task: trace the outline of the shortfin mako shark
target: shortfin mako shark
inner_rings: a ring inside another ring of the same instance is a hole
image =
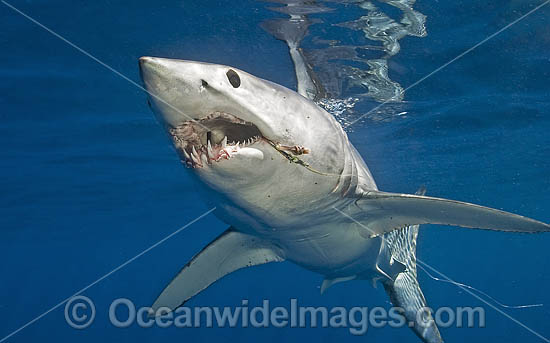
[[[153,311],[165,306],[173,310],[224,276],[242,268],[274,262],[289,261],[325,276],[322,291],[337,282],[355,279],[374,280],[382,283],[394,305],[404,309],[403,314],[415,333],[425,342],[443,342],[435,321],[421,322],[416,313],[427,304],[416,278],[415,247],[419,224],[436,224],[504,231],[531,233],[550,231],[550,225],[518,215],[469,203],[425,196],[422,189],[416,195],[388,193],[379,190],[367,166],[335,118],[308,99],[287,88],[259,78],[233,67],[197,62],[143,56],[140,60],[141,77],[149,96],[149,103],[158,119],[165,127],[182,161],[188,168],[207,204],[215,209],[214,214],[230,227],[188,262],[162,292],[153,305]]]

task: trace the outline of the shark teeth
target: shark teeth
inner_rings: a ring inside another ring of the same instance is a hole
[[[195,155],[193,153],[192,157],[192,161],[196,164],[198,165],[199,163],[200,165],[199,158]]]
[[[213,139],[213,132],[209,131],[197,132],[187,124],[170,130],[176,149],[180,152],[180,157],[186,166],[191,168],[204,167],[223,159],[229,159],[241,149],[256,143],[263,139],[261,135],[256,135],[228,142],[228,136],[225,135],[223,139],[217,143]],[[225,115],[216,113],[211,116],[214,118]],[[201,134],[203,140],[201,141]]]
[[[188,152],[184,149],[182,149],[185,157],[187,159],[185,160],[190,160],[191,158]]]
[[[214,156],[214,152],[213,152],[210,140],[208,140],[207,143],[207,148],[208,158],[212,159]]]
[[[245,147],[253,144],[261,140],[262,136],[255,136],[251,138],[240,141],[228,143],[228,139],[225,135],[224,138],[220,143],[213,146],[211,141],[208,138],[206,145],[197,146],[195,145],[185,148],[179,147],[184,159],[183,161],[186,166],[192,168],[203,167],[219,161],[225,159],[229,160],[236,153],[241,149]]]
[[[211,160],[204,154],[202,154],[201,157],[201,161],[204,165],[209,164],[209,160]]]

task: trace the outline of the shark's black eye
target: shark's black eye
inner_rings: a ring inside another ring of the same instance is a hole
[[[241,84],[241,81],[239,76],[234,70],[230,69],[226,74],[228,78],[229,81],[234,88],[238,88]]]
[[[206,88],[207,86],[208,88],[208,82],[204,80],[201,80],[201,82],[202,86]]]

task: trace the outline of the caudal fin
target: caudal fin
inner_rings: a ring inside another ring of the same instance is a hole
[[[416,277],[416,271],[407,270],[396,277],[395,281],[384,281],[383,285],[393,305],[404,310],[403,314],[406,320],[406,325],[410,327],[418,337],[427,343],[438,343],[443,342],[441,335],[429,309],[427,303]]]
[[[430,315],[427,313],[422,313],[423,309],[427,308],[427,303],[417,279],[416,254],[416,243],[419,229],[419,225],[407,226],[401,230],[391,232],[383,236],[385,245],[387,249],[387,255],[392,259],[404,265],[406,270],[398,274],[394,280],[390,279],[384,279],[383,283],[384,287],[394,306],[402,308],[408,325],[424,342],[431,343],[437,343],[442,342],[442,338],[434,321],[418,321],[422,316],[418,317],[417,314]],[[425,189],[422,188],[415,194],[420,195],[425,195]]]

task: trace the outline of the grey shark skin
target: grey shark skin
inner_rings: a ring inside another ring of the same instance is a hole
[[[537,232],[550,231],[548,224],[513,214],[472,204],[424,196],[422,191],[414,195],[386,193],[379,190],[366,164],[349,141],[345,132],[333,117],[311,101],[291,90],[231,67],[197,62],[148,57],[141,57],[140,64],[142,80],[150,95],[149,102],[158,119],[166,128],[184,164],[188,167],[208,205],[216,207],[215,215],[231,227],[207,246],[186,265],[163,291],[153,305],[154,311],[164,306],[173,310],[223,276],[241,268],[272,262],[289,261],[325,276],[321,291],[337,282],[355,279],[367,279],[381,282],[395,305],[403,308],[405,317],[416,334],[426,342],[443,342],[434,321],[427,325],[417,319],[416,312],[427,304],[416,279],[415,246],[419,224],[438,224],[516,232]]]

